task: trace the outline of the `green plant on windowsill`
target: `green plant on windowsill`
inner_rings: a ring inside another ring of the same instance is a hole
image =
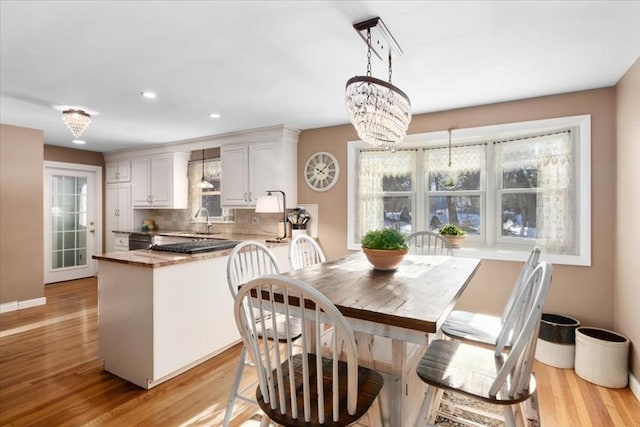
[[[455,248],[459,248],[463,239],[464,239],[465,231],[460,228],[454,224],[447,224],[440,229],[439,234],[443,236],[448,242],[451,247]]]
[[[361,241],[362,249],[370,263],[378,270],[395,270],[401,262],[408,251],[405,236],[396,229],[387,228],[378,230],[370,230],[364,235]]]

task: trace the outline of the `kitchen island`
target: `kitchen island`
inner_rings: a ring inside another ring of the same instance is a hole
[[[221,352],[240,341],[233,314],[233,301],[226,282],[226,264],[232,248],[190,255],[142,249],[133,251],[108,253],[94,256],[98,264],[99,353],[104,360],[104,369],[141,387],[148,389],[181,373]],[[282,273],[288,270],[287,254],[288,243],[267,243],[277,259]],[[239,241],[248,240],[264,241],[264,236],[234,235],[215,236]]]

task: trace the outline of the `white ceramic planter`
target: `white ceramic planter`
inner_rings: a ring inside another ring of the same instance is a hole
[[[628,362],[629,340],[620,334],[603,329],[588,327],[579,327],[576,331],[575,371],[577,375],[586,380],[595,384],[611,388],[625,388],[628,381]]]

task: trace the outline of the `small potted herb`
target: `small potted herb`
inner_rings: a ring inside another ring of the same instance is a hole
[[[466,232],[454,224],[447,224],[440,229],[439,234],[443,236],[448,242],[451,247],[455,248],[459,248]]]
[[[374,268],[378,270],[395,270],[409,250],[406,243],[405,236],[396,229],[388,228],[377,230],[370,230],[364,235],[361,241],[363,251]]]

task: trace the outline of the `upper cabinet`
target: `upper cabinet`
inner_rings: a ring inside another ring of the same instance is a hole
[[[122,161],[115,161],[106,163],[106,183],[112,183],[127,182],[131,181],[131,164],[130,160],[124,160]]]
[[[134,158],[131,162],[132,192],[133,206],[137,208],[165,208],[186,209],[188,200],[188,189],[187,166],[189,158],[189,153],[177,152],[144,157]]]
[[[272,142],[262,142],[225,145],[221,147],[221,203],[223,207],[232,208],[250,208],[255,207],[257,198],[266,194],[270,190],[279,190],[285,192],[287,199],[287,208],[295,208],[297,203],[297,140],[283,140]]]

